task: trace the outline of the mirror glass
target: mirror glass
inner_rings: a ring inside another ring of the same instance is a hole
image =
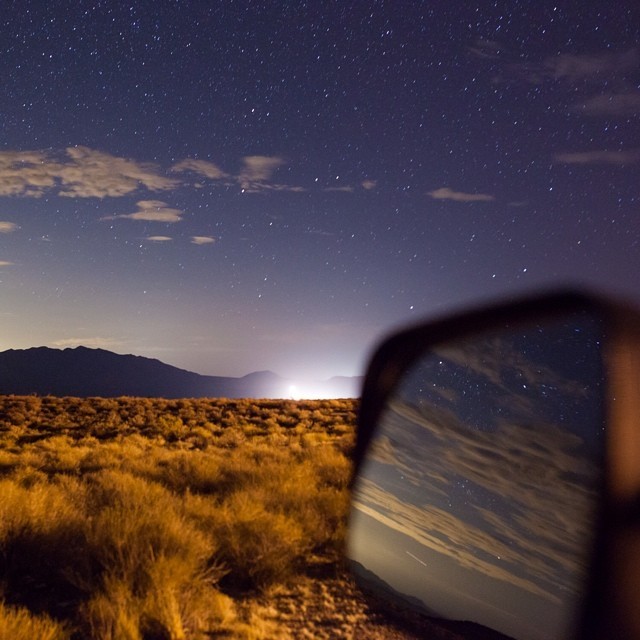
[[[595,318],[575,315],[517,328],[508,327],[437,346],[418,357],[400,379],[383,409],[354,490],[348,553],[361,582],[401,598],[434,617],[469,622],[465,627],[481,634],[478,624],[516,639],[564,638],[575,622],[584,593],[602,473],[604,417],[600,326]]]

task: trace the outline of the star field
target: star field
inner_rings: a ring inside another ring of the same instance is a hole
[[[200,373],[236,376],[267,368],[286,376],[320,378],[361,373],[374,340],[400,324],[493,298],[564,284],[585,285],[640,301],[639,207],[640,127],[640,5],[627,0],[610,7],[514,2],[461,3],[405,2],[180,2],[23,2],[5,15],[1,26],[0,263],[0,349],[82,344],[153,357]]]

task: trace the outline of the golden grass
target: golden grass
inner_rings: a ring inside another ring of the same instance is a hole
[[[219,637],[267,639],[274,632],[270,624],[259,624],[255,613],[239,615],[233,599],[270,588],[303,572],[310,554],[337,557],[342,544],[348,503],[347,489],[355,415],[355,401],[288,401],[40,398],[0,396],[0,537],[0,638],[93,638],[144,640]]]

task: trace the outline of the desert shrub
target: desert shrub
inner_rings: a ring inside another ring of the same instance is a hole
[[[132,470],[138,475],[155,480],[174,492],[181,494],[188,490],[192,492],[208,494],[218,493],[224,490],[224,485],[228,484],[228,480],[222,476],[219,458],[215,453],[206,453],[197,450],[186,452],[182,451],[156,452],[151,459],[143,459],[136,466],[131,465]]]
[[[69,640],[71,636],[70,632],[64,625],[53,620],[45,615],[36,616],[26,609],[21,607],[9,607],[0,601],[0,638],[15,640]]]
[[[99,446],[89,447],[82,458],[79,463],[79,471],[84,474],[101,470],[115,468],[119,466],[122,458],[121,447],[112,443],[104,443]]]
[[[181,561],[184,567],[195,575],[212,558],[215,551],[215,544],[188,521],[178,497],[160,485],[123,472],[105,471],[96,474],[89,479],[87,498],[91,525],[87,533],[88,540],[97,561],[103,568],[127,579],[134,587],[145,588],[149,581],[149,571],[158,557],[173,557]]]
[[[11,604],[29,604],[37,611],[56,611],[59,601],[76,601],[82,595],[65,572],[87,558],[83,550],[83,528],[85,519],[82,507],[83,493],[81,485],[74,478],[67,478],[55,483],[49,482],[40,471],[26,481],[24,472],[0,482],[0,495],[4,496],[0,504],[0,547],[3,557],[1,580],[6,587],[6,596],[11,599]]]
[[[213,539],[187,517],[178,498],[161,486],[121,472],[106,471],[91,475],[83,485],[75,478],[61,478],[55,482],[40,481],[27,488],[12,480],[0,482],[3,500],[0,506],[0,545],[5,559],[2,577],[12,598],[19,602],[28,602],[33,609],[62,613],[53,598],[79,606],[81,622],[93,637],[137,637],[132,628],[143,634],[146,627],[163,628],[171,639],[184,637],[184,629],[196,629],[210,619],[203,604],[221,572],[214,560],[215,546]]]
[[[195,426],[190,429],[190,437],[195,447],[199,449],[206,449],[211,444],[213,444],[213,437],[212,430],[202,426]]]
[[[156,428],[160,435],[161,435],[169,442],[174,442],[184,438],[188,435],[189,430],[180,418],[172,415],[160,415],[157,419]]]
[[[267,510],[256,494],[248,490],[240,490],[232,495],[219,510],[217,519],[213,526],[214,534],[219,545],[219,558],[229,567],[233,569],[226,578],[226,582],[235,588],[250,589],[260,589],[290,577],[296,566],[309,548],[300,525],[296,520],[281,513],[274,513]]]
[[[0,474],[6,473],[14,469],[18,462],[18,454],[15,452],[0,449]]]
[[[147,590],[134,590],[128,581],[119,576],[109,573],[104,576],[102,588],[98,591],[81,607],[80,614],[81,626],[90,638],[119,640],[125,638],[140,640],[144,638],[168,638],[174,640],[189,638],[205,637],[207,631],[221,627],[234,619],[234,610],[232,602],[226,602],[219,592],[209,585],[206,579],[196,579],[186,571],[183,563],[177,558],[160,557],[150,568],[150,581]]]
[[[86,636],[92,638],[101,638],[105,640],[142,640],[140,625],[139,603],[127,584],[122,580],[118,580],[106,575],[102,590],[96,592],[80,610],[80,616],[82,620]]]

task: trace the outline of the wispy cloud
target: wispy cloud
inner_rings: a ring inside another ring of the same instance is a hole
[[[480,38],[478,38],[472,46],[468,47],[469,51],[475,56],[481,58],[495,60],[499,58],[503,50],[501,44],[497,41]]]
[[[431,198],[441,200],[451,200],[461,202],[469,202],[492,201],[496,199],[493,195],[478,193],[470,193],[455,191],[448,187],[443,187],[427,193]]]
[[[192,236],[191,241],[192,244],[201,245],[211,244],[216,242],[216,238],[209,236]]]
[[[12,222],[4,221],[0,221],[0,233],[9,233],[13,232],[19,228],[17,224]]]
[[[154,235],[156,236],[149,236],[145,239],[148,241],[160,243],[171,241],[172,241],[172,237],[166,236]]]
[[[579,82],[600,83],[609,81],[614,77],[619,78],[638,68],[640,61],[638,49],[634,48],[624,52],[613,52],[607,51],[597,54],[583,54],[563,53],[548,57],[541,63],[523,63],[514,59],[508,60],[504,57],[504,76],[499,80],[506,80],[510,79],[523,80],[534,84],[538,84],[551,80],[559,80],[573,85]],[[494,59],[502,58],[502,51],[497,48]]]
[[[572,152],[556,154],[555,158],[556,162],[567,164],[579,164],[583,165],[592,164],[607,164],[621,166],[637,163],[640,159],[640,149],[634,149],[630,150],[619,150],[615,151],[599,150],[583,152]]]
[[[142,163],[127,159],[113,156],[84,147],[79,146],[67,148],[67,154],[73,162],[67,165],[61,177],[62,182],[65,187],[59,194],[72,197],[115,197],[125,195],[133,192],[142,186],[151,191],[159,191],[172,189],[179,185],[177,181],[161,175],[157,166],[149,163]]]
[[[628,92],[620,93],[606,93],[594,96],[574,105],[573,110],[579,112],[592,116],[632,116],[640,113],[640,92]]]
[[[189,158],[179,162],[170,168],[175,172],[189,172],[194,173],[208,180],[221,181],[226,185],[238,184],[244,192],[253,193],[268,191],[283,191],[300,192],[305,191],[304,187],[272,182],[272,178],[277,170],[286,164],[286,160],[279,156],[251,155],[242,158],[242,166],[237,175],[230,174],[212,162]]]
[[[561,78],[571,82],[583,80],[595,80],[604,79],[614,75],[619,75],[637,69],[640,65],[640,58],[638,49],[634,48],[624,52],[606,52],[599,54],[561,54],[546,59],[545,65],[551,75],[555,78]]]
[[[179,184],[177,180],[164,176],[156,165],[119,157],[82,146],[68,147],[62,155],[46,151],[0,151],[0,195],[40,197],[47,193],[74,198],[91,198],[118,197],[130,194],[142,188],[152,191],[159,191],[173,189]]]
[[[0,267],[8,266],[12,266],[14,263],[10,261],[2,260],[0,260]]]
[[[361,184],[362,188],[366,190],[371,190],[375,189],[377,185],[377,181],[375,180],[370,179],[366,179],[361,182]]]
[[[273,181],[276,171],[286,165],[286,160],[280,156],[250,155],[241,158],[241,167],[237,173],[230,173],[211,161],[192,158],[186,158],[165,169],[155,164],[116,156],[84,146],[73,146],[61,151],[42,150],[24,151],[0,151],[0,196],[17,196],[38,198],[48,194],[72,198],[117,198],[145,191],[152,192],[172,191],[181,187],[203,188],[208,182],[227,187],[236,185],[246,193],[261,193],[271,191],[306,192],[303,186]],[[378,183],[374,180],[364,179],[359,186],[366,190],[374,189]],[[194,174],[201,179],[196,183],[187,179],[187,174]],[[336,190],[352,191],[353,187],[348,186]]]
[[[240,180],[245,179],[250,182],[258,182],[270,180],[274,172],[285,163],[283,158],[275,156],[271,157],[267,156],[256,155],[254,156],[245,156],[243,159],[244,167],[239,176]]]
[[[325,191],[330,192],[341,192],[350,193],[354,192],[354,188],[352,186],[346,185],[345,186],[333,187],[328,187],[324,189]]]
[[[591,116],[625,117],[640,114],[640,95],[632,76],[640,70],[640,48],[634,47],[624,51],[605,51],[587,54],[563,53],[547,57],[543,60],[522,62],[517,56],[509,54],[508,50],[498,42],[487,40],[478,40],[469,50],[475,57],[492,61],[493,67],[498,69],[493,78],[493,83],[520,82],[537,85],[554,82],[564,85],[572,92],[569,98],[571,105],[569,110]],[[576,99],[574,91],[581,90],[587,92]]]
[[[103,220],[124,219],[169,223],[181,222],[184,211],[169,207],[165,202],[157,200],[141,200],[136,203],[138,207],[138,211],[126,214],[119,214],[102,218]]]
[[[211,162],[202,160],[188,158],[181,161],[171,167],[171,170],[175,172],[192,172],[209,179],[214,180],[218,180],[228,178],[230,174],[228,174],[215,164]]]
[[[266,188],[277,188],[284,189],[285,185],[273,185],[267,184],[271,179],[276,170],[280,167],[285,164],[285,160],[278,156],[270,156],[254,155],[243,157],[243,166],[238,175],[237,180],[243,190],[247,192],[254,192],[261,191]]]

